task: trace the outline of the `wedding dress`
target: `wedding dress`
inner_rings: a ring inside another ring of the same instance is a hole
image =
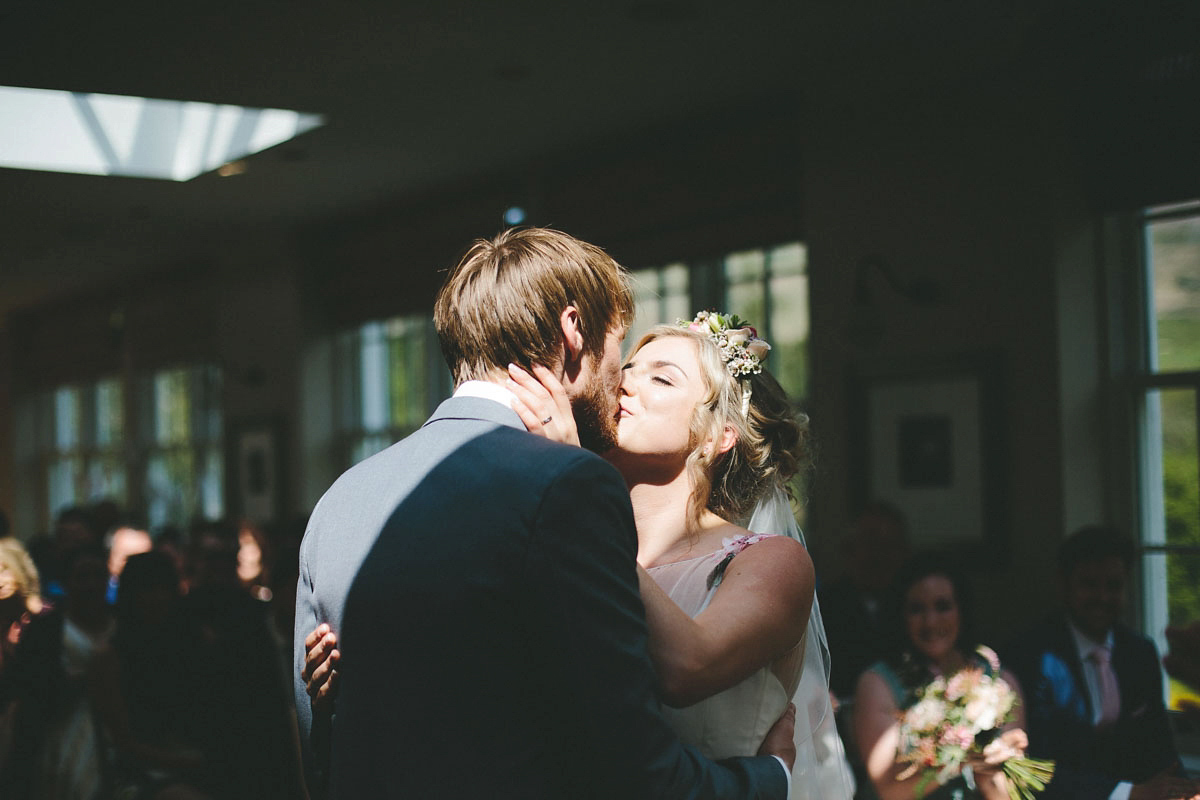
[[[795,735],[797,756],[792,775],[792,800],[849,800],[854,792],[854,782],[837,732],[828,692],[828,652],[814,596],[814,608],[806,634],[791,652],[730,688],[686,708],[663,708],[664,717],[681,740],[714,759],[755,755],[766,734],[792,700],[797,708]],[[708,606],[720,585],[726,567],[737,554],[769,535],[788,535],[786,523],[765,522],[756,513],[751,530],[774,529],[778,534],[757,534],[726,542],[724,549],[687,560],[652,567],[646,571],[677,605],[694,618]],[[775,515],[789,514],[776,506]]]

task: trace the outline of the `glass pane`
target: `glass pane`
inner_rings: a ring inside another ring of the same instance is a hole
[[[1176,625],[1185,624],[1200,618],[1200,554],[1150,553],[1144,557],[1143,570],[1143,579],[1151,592],[1165,590],[1169,600],[1168,624]],[[1177,681],[1167,678],[1168,701],[1171,708],[1178,708],[1180,699],[1200,701],[1195,692]],[[1163,632],[1164,624],[1146,632],[1157,640],[1160,651],[1166,648]]]
[[[683,264],[675,264],[664,267],[661,271],[661,289],[662,293],[661,322],[674,323],[680,319],[689,320],[693,318],[698,309],[691,308],[689,272],[687,266]]]
[[[361,329],[360,373],[362,382],[361,395],[361,425],[364,430],[377,431],[386,429],[388,425],[388,384],[387,380],[388,364],[388,353],[383,323],[369,323]]]
[[[627,333],[625,346],[626,352],[637,342],[646,331],[658,324],[673,324],[679,319],[691,319],[695,313],[690,307],[688,267],[680,262],[659,268],[633,272],[633,285],[636,308],[635,321]]]
[[[81,489],[84,480],[82,459],[78,455],[53,459],[47,468],[47,503],[50,516],[54,516],[65,507],[78,503],[81,499]]]
[[[202,462],[202,472],[198,489],[200,509],[204,517],[208,519],[219,519],[223,514],[223,462],[220,447],[209,447],[204,455]]]
[[[774,375],[795,402],[807,397],[809,319],[808,278],[804,271],[803,248],[797,244],[778,248],[771,255],[770,299],[772,313],[768,328],[771,347],[766,364],[770,372]]]
[[[189,440],[190,428],[191,404],[188,389],[188,377],[187,370],[177,369],[157,373],[154,377],[155,441],[161,445],[185,443]]]
[[[764,277],[765,254],[761,249],[729,255],[724,262],[724,267],[726,286],[726,301],[724,311],[738,316],[749,321],[753,325],[765,332],[767,326],[764,318],[765,306]]]
[[[160,526],[168,523],[181,524],[188,522],[197,508],[196,498],[197,474],[195,459],[191,450],[185,447],[178,447],[152,453],[147,464],[145,487],[148,520],[151,526]]]
[[[398,318],[388,323],[388,337],[390,393],[390,413],[392,426],[404,430],[414,429],[423,423],[427,415],[426,398],[428,394],[428,370],[426,362],[425,322],[423,317]]]
[[[82,407],[81,392],[76,388],[70,386],[54,391],[54,439],[55,449],[61,452],[72,450],[80,446],[81,442]]]
[[[124,409],[122,388],[118,379],[101,381],[96,385],[95,396],[95,444],[102,448],[121,444],[123,439],[124,421],[123,417]]]
[[[86,495],[89,500],[111,499],[123,505],[127,502],[125,466],[119,453],[104,453],[88,459],[86,467]]]
[[[1200,545],[1200,456],[1197,446],[1196,391],[1191,389],[1172,389],[1158,391],[1161,418],[1162,491],[1165,540],[1168,545]],[[1200,592],[1200,572],[1194,584]],[[1175,606],[1172,602],[1171,620],[1175,620]],[[1198,606],[1193,617],[1200,618],[1200,606]]]
[[[1153,288],[1153,309],[1155,320],[1156,345],[1152,351],[1153,368],[1160,371],[1200,369],[1200,216],[1191,218],[1153,222],[1147,226],[1149,263]]]

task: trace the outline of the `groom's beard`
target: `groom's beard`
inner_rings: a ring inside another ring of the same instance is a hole
[[[584,393],[573,399],[571,404],[581,446],[596,453],[604,453],[616,447],[617,443],[617,428],[615,399],[615,392],[606,390],[601,381],[594,381],[592,386]]]

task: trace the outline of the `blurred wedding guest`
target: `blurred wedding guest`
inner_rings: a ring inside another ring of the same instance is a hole
[[[34,615],[41,613],[44,607],[39,573],[32,557],[25,547],[14,537],[0,538],[0,563],[10,574],[23,595],[28,613]]]
[[[266,602],[272,599],[270,576],[270,557],[271,549],[269,541],[263,530],[247,520],[242,520],[238,531],[237,574],[243,585],[256,599]]]
[[[64,601],[33,620],[25,629],[11,662],[11,688],[16,702],[12,751],[0,780],[0,796],[41,800],[45,798],[93,799],[102,787],[102,743],[87,690],[89,670],[97,652],[107,644],[114,627],[105,595],[108,575],[104,550],[92,541],[64,554],[61,567]]]
[[[12,537],[2,537],[0,541],[0,775],[10,752],[16,720],[16,696],[10,667],[25,627],[45,608],[41,600],[37,573],[31,558],[19,541]]]
[[[2,537],[0,541],[0,729],[4,729],[7,721],[11,722],[11,715],[7,715],[13,695],[6,667],[10,664],[24,629],[44,608],[40,598],[40,588],[36,571],[29,555],[19,541],[11,537]],[[6,739],[3,730],[0,730],[0,765],[2,765]]]
[[[114,796],[149,800],[179,800],[204,798],[199,788],[214,781],[205,771],[206,761],[200,747],[204,700],[195,691],[197,673],[204,667],[200,641],[183,610],[180,579],[172,559],[165,553],[153,551],[132,555],[126,562],[116,602],[116,627],[111,646],[95,657],[93,701],[115,751],[111,782]]]
[[[116,602],[120,577],[126,562],[130,556],[150,551],[154,544],[144,524],[130,518],[116,521],[105,538],[108,549],[108,565],[109,577],[107,595],[108,602],[112,605]]]
[[[1063,609],[1020,637],[1005,654],[1025,690],[1031,756],[1056,760],[1056,773],[1045,793],[1046,798],[1179,798],[1195,796],[1200,786],[1177,775],[1179,763],[1164,704],[1162,674],[1154,643],[1121,623],[1134,551],[1132,541],[1111,527],[1095,525],[1079,529],[1063,541],[1058,552],[1058,580]]]
[[[192,580],[184,605],[198,628],[204,665],[197,680],[196,692],[206,699],[209,712],[204,716],[203,747],[212,762],[213,772],[222,775],[222,785],[213,793],[222,798],[288,798],[298,796],[301,790],[298,751],[292,729],[289,688],[281,670],[279,652],[268,615],[270,606],[251,595],[238,576],[239,531],[236,525],[225,521],[207,521],[196,524],[191,533]]]
[[[284,521],[275,524],[270,528],[273,556],[270,567],[270,587],[272,594],[272,614],[277,632],[281,640],[288,644],[284,647],[288,680],[291,681],[291,654],[289,648],[294,629],[295,602],[299,572],[299,559],[300,547],[307,524],[308,515],[296,515]]]
[[[68,506],[59,511],[55,519],[52,536],[52,546],[43,561],[38,561],[39,568],[42,572],[42,580],[46,598],[52,602],[61,599],[65,593],[63,582],[64,569],[63,562],[68,554],[84,548],[101,546],[101,539],[94,526],[93,520],[86,508],[79,506]]]
[[[875,502],[865,507],[855,520],[844,543],[846,570],[842,576],[819,590],[819,600],[826,627],[831,658],[831,689],[838,698],[845,699],[853,696],[859,675],[869,666],[900,646],[900,620],[892,585],[896,575],[908,555],[908,533],[906,520],[899,510],[883,502]]]
[[[872,665],[859,679],[853,707],[853,738],[874,787],[882,800],[982,797],[988,800],[1009,800],[1007,780],[994,757],[989,763],[973,757],[968,763],[973,773],[957,772],[934,779],[936,767],[911,772],[898,760],[902,716],[920,700],[925,689],[938,677],[948,682],[965,668],[980,669],[984,674],[1002,679],[1019,696],[1020,688],[1015,678],[1000,666],[993,652],[977,647],[970,630],[966,589],[957,571],[941,555],[926,553],[914,555],[903,567],[895,583],[900,601],[902,646],[889,657]],[[1000,758],[1020,755],[1026,740],[1019,702],[1014,720],[1003,727]]]

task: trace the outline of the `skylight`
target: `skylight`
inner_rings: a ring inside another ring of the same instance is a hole
[[[183,181],[283,142],[323,124],[322,116],[281,109],[268,109],[101,94],[0,86],[0,167],[101,175],[118,175]]]

